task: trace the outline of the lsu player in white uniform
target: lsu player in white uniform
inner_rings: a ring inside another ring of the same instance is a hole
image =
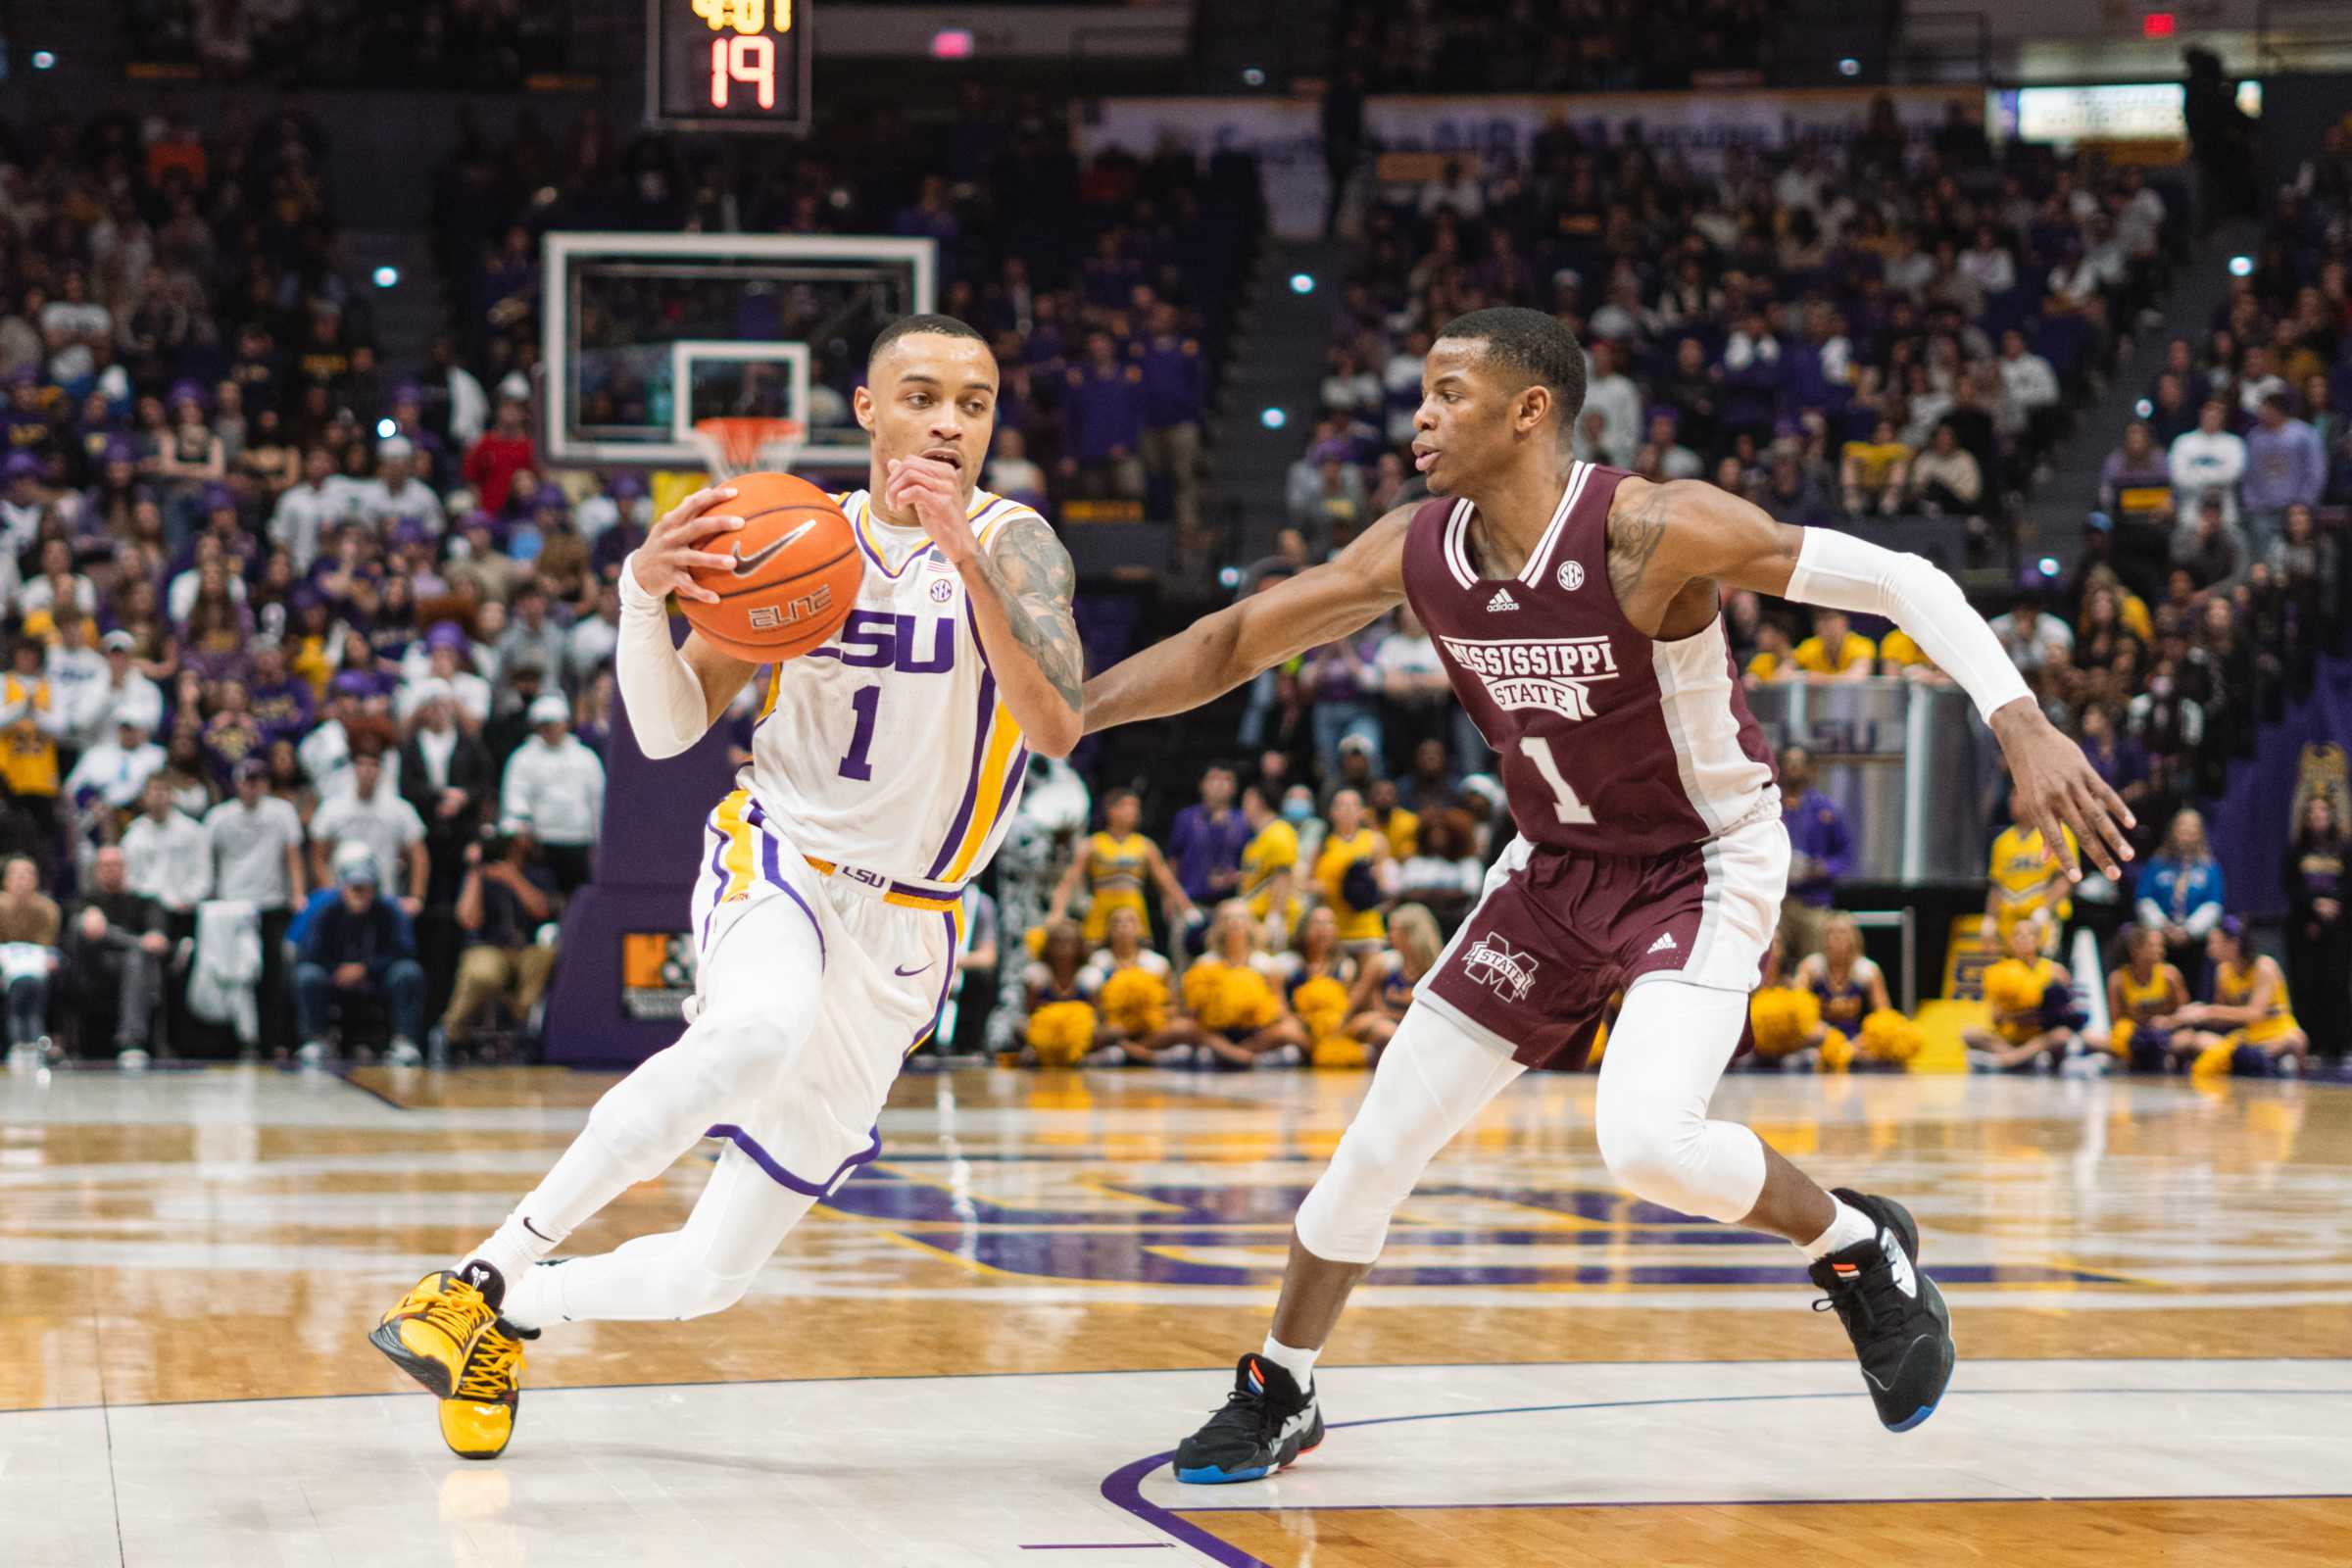
[[[917,315],[893,323],[876,340],[855,412],[873,439],[868,488],[838,496],[868,560],[855,610],[828,644],[772,668],[747,767],[709,818],[691,916],[701,965],[686,1033],[608,1092],[549,1174],[459,1266],[429,1274],[379,1321],[372,1343],[439,1396],[443,1438],[464,1456],[495,1456],[513,1432],[524,1341],[548,1324],[595,1319],[685,1319],[731,1305],[809,1206],[879,1152],[877,1114],[905,1056],[929,1035],[954,970],[960,888],[982,869],[1010,822],[1031,755],[1065,756],[1081,736],[1082,653],[1070,607],[1075,578],[1066,553],[1037,513],[976,488],[992,436],[999,369],[982,336],[954,318]],[[649,757],[671,757],[695,744],[758,671],[692,637],[673,650],[662,596],[713,599],[689,573],[734,561],[724,485],[697,493],[662,519],[623,567],[617,676],[633,731]],[[608,1253],[538,1267],[571,1230],[631,1185],[657,1177],[705,1135],[724,1140],[715,1171],[682,1230],[636,1239]]]

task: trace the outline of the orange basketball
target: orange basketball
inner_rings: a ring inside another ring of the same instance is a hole
[[[795,658],[824,643],[840,628],[853,608],[863,576],[864,561],[850,520],[829,495],[806,480],[778,472],[753,472],[728,480],[738,495],[719,510],[745,519],[742,529],[715,537],[706,548],[735,557],[732,567],[696,570],[695,581],[720,596],[715,605],[680,598],[682,610],[703,639],[722,652],[751,663],[769,663]]]

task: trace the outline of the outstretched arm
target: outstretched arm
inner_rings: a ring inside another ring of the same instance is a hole
[[[1044,520],[1021,514],[1002,524],[992,544],[983,551],[964,515],[962,495],[954,469],[934,459],[892,460],[885,496],[894,508],[910,511],[959,573],[969,592],[979,637],[1006,707],[1033,751],[1064,758],[1080,739],[1084,656],[1072,610],[1076,576],[1067,552]]]
[[[1662,612],[1635,624],[1659,624],[1664,607],[1688,584],[1705,577],[1802,603],[1886,616],[1970,694],[2001,745],[2014,780],[2017,818],[2037,827],[2073,881],[2082,874],[2061,826],[2073,827],[2111,878],[2132,855],[2126,832],[2135,822],[2129,808],[2072,742],[2049,723],[1993,633],[1947,575],[1917,555],[1897,554],[1845,533],[1781,524],[1755,506],[1699,480],[1645,484],[1619,502],[1610,518],[1610,573],[1621,604],[1633,615],[1638,603],[1659,606]]]
[[[1121,662],[1087,684],[1085,717],[1088,732],[1197,709],[1277,663],[1360,629],[1403,601],[1402,552],[1412,508],[1400,508],[1381,517],[1334,559],[1199,620],[1184,631]]]

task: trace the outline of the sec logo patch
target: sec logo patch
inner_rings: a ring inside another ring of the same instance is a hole
[[[941,578],[930,583],[928,591],[930,598],[935,602],[944,604],[952,598],[954,591],[953,579]]]
[[[1563,590],[1573,591],[1581,587],[1586,574],[1580,562],[1568,561],[1561,565],[1556,574],[1556,579]]]

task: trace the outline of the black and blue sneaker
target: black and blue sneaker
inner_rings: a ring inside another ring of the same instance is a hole
[[[1244,1354],[1238,1363],[1235,1385],[1223,1407],[1175,1450],[1174,1469],[1178,1481],[1199,1484],[1222,1484],[1258,1480],[1287,1467],[1321,1444],[1325,1429],[1313,1391],[1301,1392],[1288,1370],[1255,1354]]]
[[[1821,1258],[1809,1268],[1810,1279],[1828,1295],[1814,1309],[1835,1308],[1849,1336],[1882,1423],[1892,1432],[1907,1432],[1933,1415],[1951,1378],[1956,1360],[1948,1310],[1936,1285],[1916,1267],[1919,1246],[1917,1226],[1907,1209],[1893,1200],[1838,1189],[1835,1196],[1869,1218],[1879,1227],[1876,1237]]]

